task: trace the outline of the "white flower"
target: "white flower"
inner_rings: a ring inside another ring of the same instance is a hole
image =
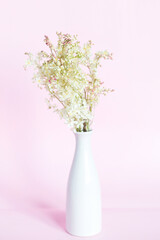
[[[105,58],[111,59],[112,55],[107,52],[109,51],[98,51],[93,57],[91,52],[92,42],[89,41],[81,48],[80,43],[77,39],[77,35],[72,36],[68,34],[57,33],[58,39],[57,47],[54,47],[47,36],[45,36],[45,43],[50,49],[50,53],[46,53],[43,51],[39,52],[35,58],[30,52],[25,54],[29,56],[26,62],[25,68],[32,65],[35,71],[33,78],[33,81],[37,83],[40,88],[44,87],[49,92],[49,99],[46,100],[49,108],[51,108],[58,113],[60,117],[64,119],[67,124],[74,130],[81,131],[89,131],[93,120],[93,111],[95,106],[99,99],[99,95],[114,91],[111,89],[106,89],[101,86],[101,82],[97,76],[97,67],[100,65],[98,61],[102,58],[107,59]],[[53,100],[58,101],[62,107],[55,105]]]

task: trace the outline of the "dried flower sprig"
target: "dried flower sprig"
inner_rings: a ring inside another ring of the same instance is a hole
[[[91,124],[93,120],[93,111],[99,99],[100,95],[106,95],[106,93],[113,92],[113,89],[107,89],[102,86],[103,84],[97,75],[97,69],[100,65],[100,59],[112,59],[112,54],[109,54],[107,50],[97,52],[92,56],[91,50],[93,43],[89,41],[81,47],[80,43],[77,39],[77,35],[63,34],[61,32],[57,32],[58,39],[58,43],[55,48],[49,39],[46,35],[44,41],[51,51],[48,53],[41,51],[35,57],[30,53],[24,53],[29,57],[25,65],[25,69],[29,66],[34,66],[34,71],[33,81],[37,83],[40,88],[45,88],[49,93],[49,98],[47,101],[49,107],[59,114],[60,117],[65,119],[65,122],[75,131],[79,132],[83,131],[85,132],[91,130]],[[54,100],[58,101],[61,104],[54,104]]]

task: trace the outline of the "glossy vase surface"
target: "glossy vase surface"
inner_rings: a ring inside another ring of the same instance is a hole
[[[68,180],[67,189],[66,214],[66,228],[67,232],[73,235],[78,236],[91,236],[97,234],[101,231],[101,193],[99,180],[97,171],[95,163],[92,154],[91,141],[92,131],[87,132],[78,132],[74,133],[76,140],[76,147],[74,157],[71,168]]]

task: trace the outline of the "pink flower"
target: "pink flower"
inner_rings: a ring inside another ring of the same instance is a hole
[[[44,41],[48,47],[49,46],[51,49],[53,46],[48,37],[48,36],[45,35],[44,37],[45,37]]]

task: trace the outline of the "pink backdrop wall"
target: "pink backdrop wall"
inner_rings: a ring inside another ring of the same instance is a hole
[[[22,70],[25,60],[24,51],[36,52],[46,47],[43,42],[44,35],[48,35],[53,41],[57,40],[55,32],[60,30],[64,33],[78,34],[80,40],[84,42],[90,39],[94,42],[96,50],[107,49],[113,53],[113,61],[103,62],[103,66],[100,70],[100,76],[106,87],[114,88],[115,92],[110,94],[106,97],[102,97],[100,102],[96,109],[96,114],[93,128],[94,132],[92,140],[94,155],[100,177],[102,188],[103,208],[115,207],[120,208],[127,207],[160,208],[160,114],[159,110],[160,98],[160,75],[159,64],[160,48],[159,44],[160,40],[159,27],[160,17],[159,13],[160,7],[160,2],[155,0],[99,0],[78,1],[70,0],[52,1],[48,0],[44,1],[22,1],[18,0],[12,1],[7,0],[1,3],[0,26],[1,31],[0,44],[0,62],[1,66],[0,77],[0,184],[0,209],[22,208],[38,204],[42,206],[46,204],[53,206],[58,209],[65,209],[65,192],[67,179],[74,152],[75,144],[74,135],[55,114],[48,110],[45,101],[45,94],[32,83],[31,72]]]

